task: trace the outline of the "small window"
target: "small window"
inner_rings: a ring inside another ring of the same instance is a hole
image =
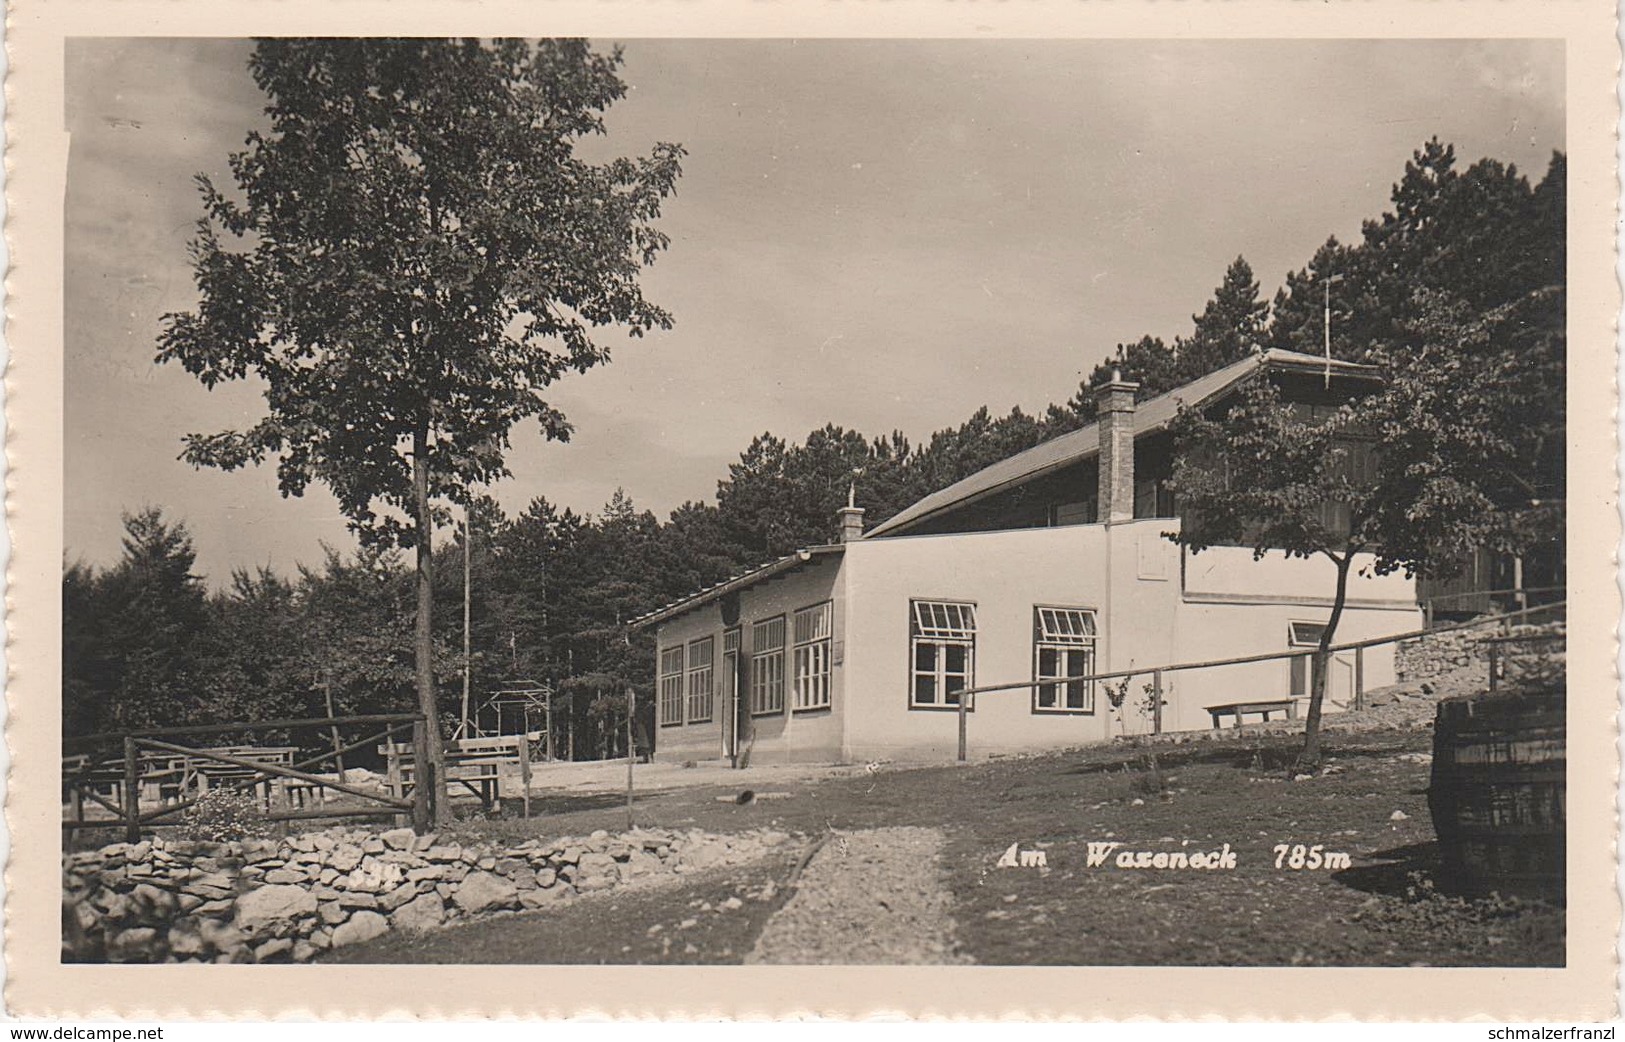
[[[973,685],[976,619],[974,603],[913,601],[911,605],[911,678],[910,707],[915,708],[957,707],[962,692]]]
[[[825,603],[796,611],[794,618],[794,671],[793,710],[828,708],[831,704],[830,680],[831,669],[832,602]]]
[[[753,716],[783,713],[785,681],[785,617],[781,615],[771,619],[756,623],[752,626],[750,688],[750,710]]]
[[[1306,698],[1311,695],[1314,672],[1314,658],[1310,655],[1300,655],[1290,660],[1290,696],[1294,698]],[[1289,647],[1301,647],[1318,648],[1326,627],[1320,623],[1290,622],[1289,627]]]
[[[706,637],[688,644],[687,661],[687,721],[691,723],[708,722],[712,719],[714,638]]]
[[[684,648],[680,644],[674,647],[663,649],[660,654],[660,682],[659,717],[661,726],[675,726],[683,723],[684,695]]]
[[[1093,713],[1095,709],[1095,682],[1075,679],[1096,672],[1096,620],[1094,611],[1074,608],[1036,607],[1035,612],[1034,643],[1034,679],[1039,682],[1034,689],[1034,713]]]

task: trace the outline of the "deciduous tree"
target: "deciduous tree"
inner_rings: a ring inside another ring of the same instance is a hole
[[[417,557],[416,677],[420,709],[434,721],[439,714],[433,673],[431,543],[438,500],[466,501],[472,488],[505,475],[504,454],[515,424],[535,420],[545,438],[566,440],[571,427],[544,395],[557,378],[608,360],[593,328],[619,325],[635,336],[671,324],[668,313],[644,299],[636,277],[668,244],[654,223],[679,174],[680,146],[660,143],[647,157],[592,164],[575,154],[581,138],[604,132],[603,113],[626,89],[617,72],[620,53],[598,54],[581,40],[278,40],[259,42],[248,67],[268,101],[269,130],[256,130],[230,162],[235,192],[199,178],[205,211],[190,249],[200,298],[197,310],[165,316],[158,358],[179,363],[209,387],[254,375],[264,384],[267,416],[246,430],[190,436],[183,457],[195,465],[230,469],[275,458],[282,493],[299,496],[313,480],[327,485],[362,541],[416,548]],[[439,762],[440,731],[431,725],[427,758]],[[444,773],[436,770],[439,805],[445,813]]]

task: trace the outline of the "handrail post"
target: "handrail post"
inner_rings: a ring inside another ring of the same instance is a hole
[[[421,717],[413,722],[414,783],[413,790],[412,825],[414,832],[421,835],[428,831],[431,818],[430,795],[433,789],[432,768],[424,754],[427,740],[427,721]]]
[[[969,693],[962,689],[958,694],[957,714],[958,718],[958,741],[957,760],[962,763],[967,761],[967,738]]]
[[[1355,648],[1355,665],[1353,707],[1356,712],[1362,711],[1364,707],[1364,644]]]
[[[1163,729],[1162,709],[1163,703],[1163,669],[1153,669],[1153,734],[1161,734]]]
[[[1488,646],[1488,689],[1492,692],[1496,691],[1498,686],[1499,662],[1498,645],[1491,642]]]
[[[124,757],[123,772],[125,819],[125,842],[133,844],[140,841],[140,832],[138,760],[137,744],[134,737],[126,735],[124,739]]]

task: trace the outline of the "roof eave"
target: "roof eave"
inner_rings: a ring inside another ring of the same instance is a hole
[[[844,550],[844,544],[827,544],[818,546],[803,548],[751,571],[727,580],[633,620],[627,624],[628,632],[635,632],[671,619],[703,606],[732,592],[748,588],[804,565],[816,558],[838,553]]]

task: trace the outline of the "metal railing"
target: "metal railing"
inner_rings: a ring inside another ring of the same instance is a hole
[[[1162,733],[1162,714],[1165,673],[1295,659],[1314,659],[1319,670],[1326,670],[1333,655],[1351,651],[1355,653],[1353,702],[1356,712],[1363,708],[1364,690],[1364,651],[1369,648],[1461,630],[1492,626],[1505,629],[1517,620],[1563,611],[1567,601],[1561,600],[1542,605],[1466,621],[1333,645],[1328,648],[1266,653],[1220,659],[1166,664],[1067,677],[1037,679],[978,686],[958,691],[958,761],[967,760],[968,716],[972,699],[980,694],[1033,689],[1042,686],[1124,679],[1147,676],[1152,678],[1152,733]],[[1490,646],[1491,686],[1495,686],[1499,660],[1496,643]],[[1525,638],[1514,638],[1501,644],[1511,643]],[[1236,719],[1239,727],[1241,717],[1238,712]]]
[[[173,824],[209,790],[265,792],[265,821],[398,815],[409,817],[414,830],[425,832],[432,817],[432,784],[415,783],[408,798],[401,790],[385,793],[350,785],[341,774],[331,778],[313,772],[332,760],[342,771],[342,756],[410,731],[414,747],[422,749],[427,738],[426,719],[422,714],[374,714],[343,717],[321,717],[160,728],[95,734],[65,740],[64,751],[87,748],[91,752],[64,756],[63,790],[69,813],[62,822],[63,831],[123,826],[126,842],[137,842],[144,827]],[[198,746],[167,740],[292,730],[320,730],[332,736],[332,747],[292,763],[298,747]],[[306,808],[293,805],[292,787],[325,797],[326,789],[361,800],[364,806]],[[340,728],[379,724],[384,728],[345,744],[337,737]],[[288,806],[273,807],[272,782],[279,782]],[[112,817],[86,818],[86,801],[111,813]],[[160,805],[143,811],[141,798],[145,788]],[[121,757],[105,757],[108,747],[121,748]],[[175,793],[173,802],[163,802],[166,787]]]

